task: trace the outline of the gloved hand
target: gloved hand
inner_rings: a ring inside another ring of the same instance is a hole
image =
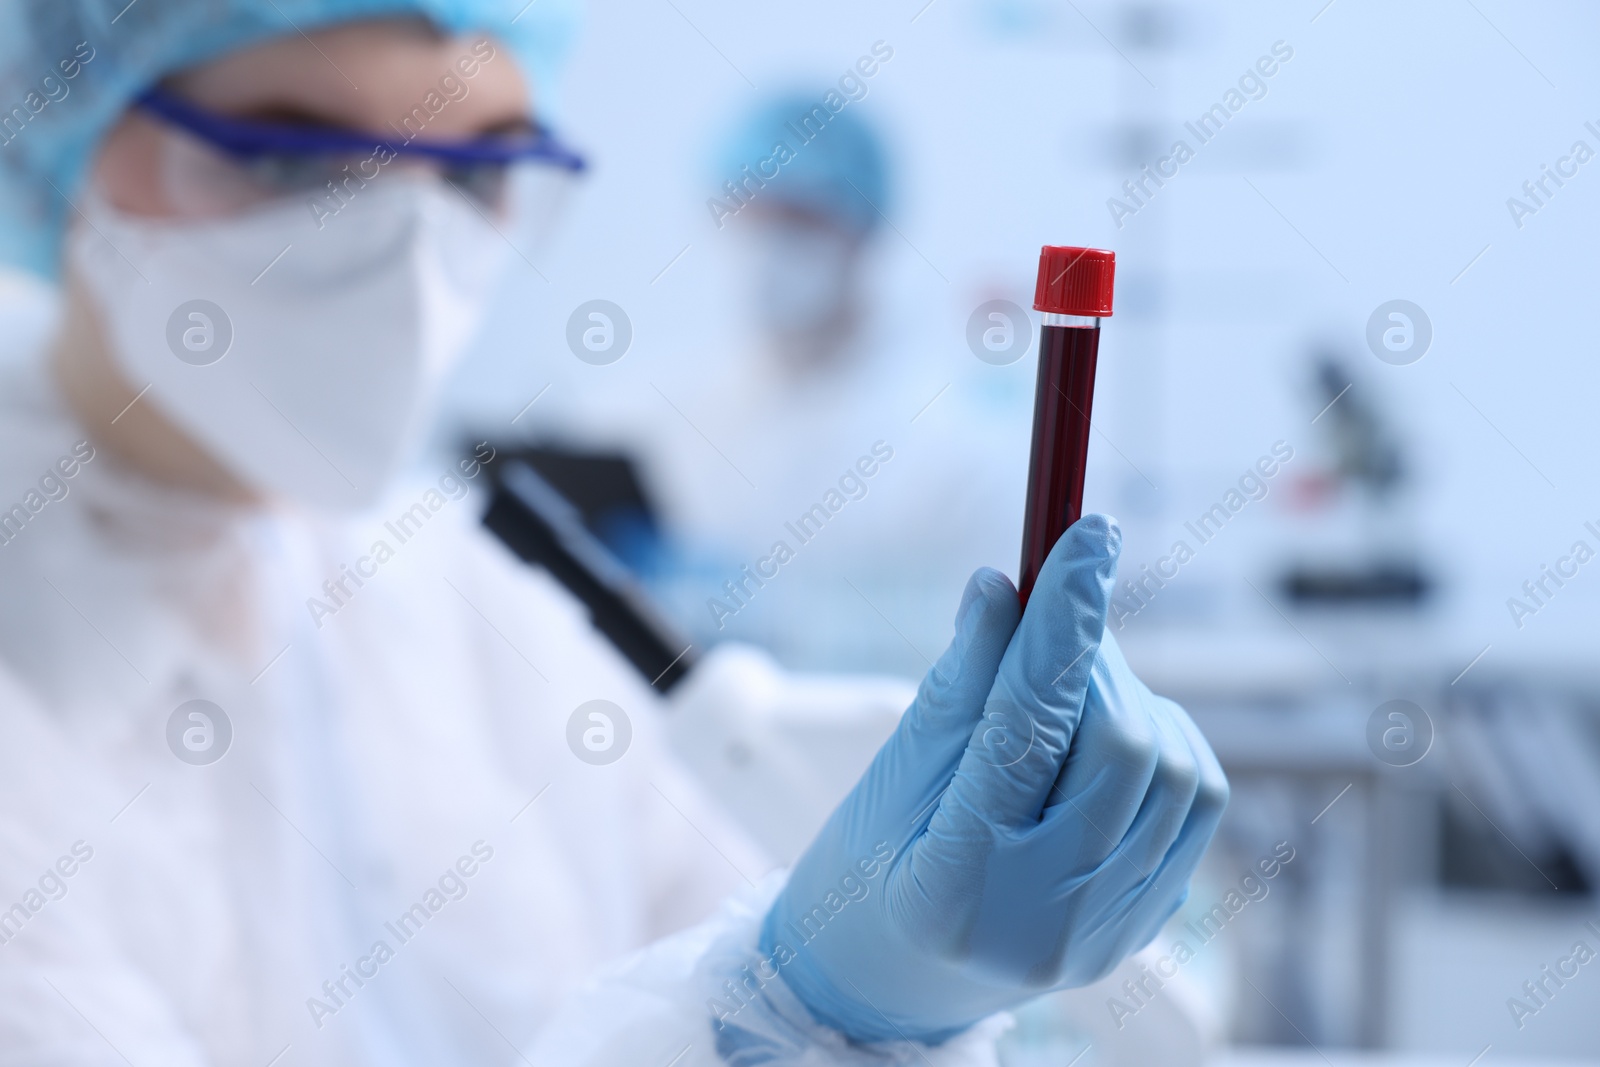
[[[987,1015],[1051,990],[1091,983],[1152,939],[1187,895],[1188,882],[1220,819],[1228,794],[1226,779],[1203,737],[1179,705],[1151,693],[1132,673],[1105,627],[1122,535],[1112,520],[1093,514],[1075,524],[1051,551],[1019,625],[1019,599],[1007,577],[989,568],[973,574],[958,611],[956,638],[927,676],[900,726],[800,860],[762,925],[761,950],[816,1019],[861,1042],[912,1038],[937,1043]]]

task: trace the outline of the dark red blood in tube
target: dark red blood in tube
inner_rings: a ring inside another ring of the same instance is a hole
[[[1081,514],[1101,319],[1111,315],[1115,256],[1111,251],[1047,245],[1042,251],[1034,307],[1045,315],[1041,333],[1019,589],[1024,605],[1052,547]]]
[[[1042,327],[1025,520],[1020,588],[1024,603],[1052,546],[1081,515],[1093,389],[1100,332],[1098,326],[1047,326]]]

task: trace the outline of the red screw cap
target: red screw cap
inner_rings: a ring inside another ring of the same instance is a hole
[[[1111,317],[1112,310],[1115,264],[1115,253],[1111,251],[1067,246],[1043,246],[1041,253],[1033,308],[1040,312],[1080,316]]]

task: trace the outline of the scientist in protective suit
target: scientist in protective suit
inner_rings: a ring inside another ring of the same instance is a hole
[[[955,637],[864,777],[788,874],[770,874],[663,751],[651,725],[654,696],[592,632],[581,610],[543,575],[523,569],[478,529],[466,503],[486,452],[397,484],[393,474],[512,252],[508,238],[548,184],[580,164],[537,119],[570,18],[555,0],[14,0],[0,10],[0,256],[59,289],[59,312],[38,350],[7,352],[0,407],[0,1049],[15,1064],[869,1063],[986,1063],[1005,1009],[1050,989],[1091,982],[1152,937],[1182,899],[1227,798],[1221,770],[1184,712],[1139,684],[1103,627],[1121,536],[1107,518],[1087,516],[1058,545],[1025,611],[1003,575],[978,571],[956,608]],[[20,321],[0,345],[26,348]]]

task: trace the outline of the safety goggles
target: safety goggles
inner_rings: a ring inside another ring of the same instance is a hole
[[[238,213],[263,203],[301,197],[319,222],[336,214],[369,184],[395,171],[425,171],[437,176],[487,216],[517,225],[544,226],[574,179],[588,168],[586,160],[544,127],[531,123],[519,129],[456,141],[426,140],[406,122],[390,138],[343,128],[307,126],[238,118],[213,113],[157,86],[137,98],[137,106],[183,136],[168,138],[162,151],[161,178],[170,207],[179,217],[206,218]]]

